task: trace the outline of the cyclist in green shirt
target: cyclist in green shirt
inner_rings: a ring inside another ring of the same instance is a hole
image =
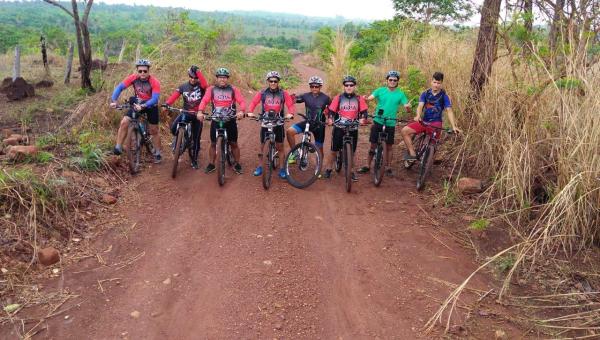
[[[404,106],[406,112],[410,112],[411,107],[406,96],[403,91],[398,88],[398,83],[400,75],[399,72],[392,70],[387,73],[386,77],[387,85],[377,89],[369,96],[364,98],[369,101],[377,98],[377,107],[375,110],[376,113],[383,111],[381,117],[392,118],[397,118],[397,114],[400,104]],[[382,130],[384,122],[382,118],[376,116],[370,132],[370,139],[371,146],[368,157],[368,163],[357,171],[363,174],[370,172],[370,165],[374,155],[379,134]],[[386,175],[391,176],[392,174],[391,168],[389,168],[391,159],[392,149],[394,142],[395,129],[396,121],[385,121],[387,134],[386,147],[386,157],[385,161],[386,171]]]

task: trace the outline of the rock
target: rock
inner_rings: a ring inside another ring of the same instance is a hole
[[[42,265],[47,266],[57,263],[60,259],[60,254],[58,250],[52,247],[48,247],[38,251],[38,260]]]
[[[462,193],[466,194],[473,193],[481,193],[483,190],[483,184],[481,180],[471,178],[463,177],[458,180],[457,184],[458,190]]]
[[[54,84],[55,83],[51,80],[43,80],[35,84],[35,87],[38,88],[48,88],[53,86]]]
[[[263,264],[269,266],[273,265],[272,264],[272,261],[268,260],[263,261]]]
[[[171,283],[171,279],[170,278],[166,278],[168,279],[165,279],[162,283],[166,285],[169,285]]]
[[[274,326],[275,329],[277,330],[281,330],[283,327],[281,323],[276,323]]]
[[[135,319],[138,319],[140,317],[141,313],[138,311],[134,311],[130,313],[130,316]]]
[[[30,146],[17,145],[13,146],[9,146],[7,149],[7,152],[6,152],[9,159],[12,160],[17,161],[28,156],[33,156],[37,154],[38,150],[36,146]]]
[[[3,274],[7,274],[8,272],[9,271],[5,268],[0,268],[0,272]]]
[[[7,145],[8,146],[14,146],[19,144],[19,140],[15,138],[10,137],[3,140],[3,144]]]
[[[507,335],[506,334],[503,330],[496,330],[495,333],[495,339],[508,339]]]
[[[117,202],[117,198],[111,195],[105,194],[104,193],[101,197],[101,202],[105,204],[111,204],[111,205],[116,203]]]
[[[156,311],[151,313],[151,317],[154,317],[152,318],[160,316],[162,313],[163,312],[158,312]]]
[[[8,138],[12,135],[14,134],[13,130],[9,129],[2,129],[0,133],[3,139]]]

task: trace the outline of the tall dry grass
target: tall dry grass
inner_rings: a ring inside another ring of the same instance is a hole
[[[338,93],[340,90],[340,83],[345,75],[348,75],[350,68],[349,51],[352,45],[353,41],[347,37],[345,35],[339,28],[334,39],[334,52],[331,56],[331,58],[327,73],[328,80],[325,84],[325,89],[326,93]]]

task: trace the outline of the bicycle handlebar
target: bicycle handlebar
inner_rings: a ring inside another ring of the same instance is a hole
[[[194,111],[182,109],[170,106],[166,104],[162,104],[161,107],[166,109],[169,111],[183,113],[195,115],[199,112],[198,111]]]
[[[302,117],[306,120],[310,122],[312,124],[323,125],[323,122],[320,121],[316,119],[309,119],[306,115],[301,113],[297,113],[298,115]]]

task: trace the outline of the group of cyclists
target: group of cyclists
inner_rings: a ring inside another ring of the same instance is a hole
[[[407,113],[411,113],[411,106],[405,94],[398,86],[400,78],[399,72],[393,70],[386,73],[386,85],[375,90],[369,95],[359,95],[356,91],[357,79],[349,74],[342,79],[343,92],[331,98],[321,91],[324,84],[322,77],[313,76],[308,79],[310,91],[299,95],[291,94],[280,86],[281,76],[276,70],[266,73],[266,88],[258,92],[247,107],[243,96],[238,88],[230,84],[230,71],[225,68],[217,68],[214,85],[210,85],[197,66],[192,66],[187,70],[188,80],[173,91],[165,103],[171,107],[181,96],[184,110],[197,113],[192,122],[192,135],[191,166],[195,169],[199,168],[198,159],[200,148],[200,138],[205,118],[205,111],[209,105],[212,112],[225,110],[237,118],[228,121],[224,126],[235,161],[232,167],[236,173],[243,174],[240,162],[240,149],[238,145],[238,121],[246,117],[258,117],[254,112],[260,103],[260,115],[273,111],[282,118],[292,119],[295,113],[295,103],[305,103],[307,120],[294,124],[285,131],[283,124],[274,128],[276,148],[283,155],[285,138],[291,148],[296,144],[296,136],[304,131],[307,121],[318,121],[325,124],[310,124],[310,130],[322,155],[325,136],[325,125],[331,126],[338,119],[358,120],[363,126],[368,123],[368,102],[376,99],[377,103],[369,138],[371,144],[367,164],[358,169],[358,173],[365,174],[369,172],[378,136],[384,125],[387,133],[385,168],[386,175],[392,176],[390,164],[395,132],[397,114],[401,106]],[[151,62],[141,58],[135,64],[136,72],[126,77],[112,92],[110,107],[116,108],[120,93],[132,85],[135,95],[128,100],[132,107],[121,120],[113,153],[119,156],[122,152],[128,124],[133,111],[147,114],[148,130],[154,141],[154,163],[160,163],[162,158],[159,131],[159,111],[160,81],[150,73]],[[442,128],[443,113],[446,112],[453,130],[459,132],[452,109],[451,101],[443,87],[444,74],[435,71],[431,79],[431,87],[421,94],[414,121],[401,128],[401,135],[407,148],[405,161],[416,161],[416,153],[411,139],[415,134],[423,132],[431,134],[434,128]],[[330,152],[325,154],[325,169],[321,178],[330,179],[337,151],[342,148],[345,130],[333,126]],[[210,132],[210,144],[209,162],[204,171],[208,174],[216,170],[216,124],[212,121]],[[265,139],[266,128],[261,128],[259,139],[261,144],[258,164],[253,173],[256,177],[262,174],[262,157]],[[171,132],[175,136],[178,123],[187,113],[182,113],[171,123]],[[355,153],[358,141],[358,130],[351,132],[353,138],[352,147]],[[286,178],[284,167],[280,167],[279,177]],[[352,181],[359,180],[352,170]],[[294,154],[287,161],[294,162]]]

